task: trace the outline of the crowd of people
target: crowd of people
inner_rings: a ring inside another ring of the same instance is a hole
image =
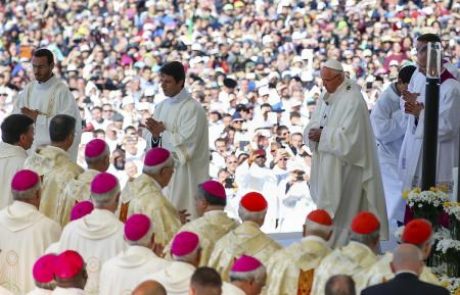
[[[458,73],[460,66],[460,4],[454,3],[411,1],[160,1],[14,1],[0,4],[0,115],[1,129],[0,162],[5,163],[1,173],[0,223],[5,222],[0,244],[10,252],[0,256],[0,284],[16,294],[24,294],[33,288],[53,290],[53,294],[66,294],[64,289],[85,289],[86,294],[114,294],[122,290],[133,291],[145,272],[153,275],[139,288],[165,290],[170,294],[216,288],[227,294],[294,294],[332,294],[335,285],[345,285],[351,293],[392,278],[392,273],[415,274],[423,281],[438,284],[437,278],[422,263],[430,253],[431,226],[418,219],[399,242],[415,245],[400,245],[394,254],[378,258],[379,239],[386,239],[405,216],[401,191],[420,184],[423,130],[425,61],[429,42],[441,43],[443,60],[440,93],[440,119],[437,183],[452,191],[452,168],[457,162],[460,121],[455,114],[460,112]],[[298,232],[303,230],[304,240],[285,249],[265,234],[280,232]],[[27,243],[14,251],[18,237],[28,233]],[[365,295],[386,291],[366,289]],[[136,268],[129,274],[121,270],[128,268]],[[42,272],[50,280],[41,282]]]

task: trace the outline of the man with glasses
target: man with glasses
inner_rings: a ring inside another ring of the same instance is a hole
[[[359,212],[365,210],[370,210],[379,217],[381,225],[381,234],[386,238],[388,234],[386,211],[383,189],[378,162],[374,137],[370,123],[367,106],[360,89],[354,82],[346,78],[342,65],[337,60],[328,60],[321,69],[321,77],[325,91],[319,100],[315,112],[304,133],[307,144],[313,153],[310,183],[312,197],[318,207],[326,210],[334,217],[334,223],[338,225],[331,239],[332,245],[336,247],[346,244],[348,240],[348,229],[354,216]]]
[[[37,147],[50,144],[49,129],[50,122],[53,117],[58,114],[68,114],[76,119],[76,125],[73,145],[68,152],[73,160],[75,161],[77,157],[78,147],[80,142],[82,125],[80,113],[75,99],[69,89],[67,85],[53,74],[54,62],[54,57],[52,52],[44,47],[35,51],[32,60],[33,72],[36,80],[29,83],[17,97],[13,112],[16,113],[21,113],[30,117],[35,121],[36,135],[31,151],[35,151]]]

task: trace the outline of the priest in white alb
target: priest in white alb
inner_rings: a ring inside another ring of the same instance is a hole
[[[312,197],[318,208],[327,210],[333,218],[336,227],[331,238],[331,243],[334,247],[346,244],[348,240],[348,229],[352,219],[359,211],[368,210],[377,215],[381,223],[381,237],[386,240],[388,233],[388,228],[385,201],[374,137],[370,122],[368,109],[360,88],[356,83],[346,78],[342,65],[335,60],[329,60],[321,67],[321,76],[325,90],[317,103],[316,109],[304,133],[307,144],[313,153],[310,183]]]
[[[180,214],[169,200],[162,194],[162,189],[168,185],[174,172],[174,160],[172,155],[168,150],[158,147],[149,150],[145,156],[143,169],[143,173],[136,178],[136,179],[126,186],[122,193],[122,199],[123,203],[121,207],[122,212],[127,205],[127,216],[137,213],[141,213],[147,215],[151,220],[155,221],[154,231],[156,239],[156,242],[164,246],[170,241],[181,226]]]
[[[149,275],[144,278],[143,281],[152,280],[159,282],[166,290],[168,295],[188,295],[191,277],[199,263],[201,250],[199,236],[191,232],[184,231],[177,234],[174,238],[171,247],[171,254],[173,261],[169,263],[169,265],[163,269],[155,273]]]
[[[329,254],[331,250],[327,243],[332,233],[333,227],[333,223],[329,214],[324,210],[318,209],[309,213],[306,218],[303,230],[303,238],[300,242],[292,244],[273,254],[267,264],[268,277],[266,291],[267,294],[289,295],[290,294],[309,295],[312,288],[314,273],[324,257]]]
[[[75,178],[69,180],[65,185],[62,194],[58,197],[57,211],[57,219],[63,227],[70,221],[69,219],[71,210],[75,204],[75,203],[90,199],[90,185],[94,177],[101,172],[106,172],[110,164],[110,152],[109,147],[105,141],[101,139],[93,139],[85,145],[85,158],[88,168],[87,170],[80,174]]]
[[[0,284],[15,294],[25,294],[34,288],[34,280],[32,274],[32,268],[35,262],[45,251],[50,244],[59,240],[61,229],[57,223],[48,218],[38,211],[41,195],[40,191],[41,187],[40,178],[38,174],[30,170],[20,170],[14,176],[11,183],[11,188],[13,196],[13,203],[0,211]]]
[[[261,294],[262,290],[266,283],[267,273],[265,266],[260,261],[254,257],[246,255],[242,255],[241,257],[235,260],[230,270],[230,283],[224,282],[222,288],[222,295],[240,295]],[[263,293],[266,294],[277,294],[275,293]]]
[[[209,180],[200,184],[198,190],[196,197],[196,205],[198,213],[200,217],[185,224],[180,228],[179,232],[184,231],[189,231],[193,232],[199,236],[202,250],[201,255],[200,266],[204,266],[208,265],[209,258],[214,248],[215,243],[226,234],[238,226],[238,222],[236,220],[229,218],[224,210],[226,204],[227,198],[225,189],[221,183],[213,180]],[[167,255],[170,250],[171,242],[164,251]]]
[[[146,274],[151,274],[161,270],[170,264],[167,261],[157,256],[152,249],[155,249],[155,237],[153,229],[155,225],[151,222],[150,218],[142,214],[133,214],[126,222],[124,227],[125,239],[129,246],[127,249],[105,263],[102,267],[99,286],[100,286],[99,295],[131,294],[135,287],[142,282],[142,277]]]
[[[54,272],[57,255],[55,254],[45,254],[38,259],[35,263],[32,270],[33,276],[35,283],[35,288],[26,295],[49,295],[56,287],[54,279]]]
[[[95,177],[91,184],[91,200],[93,201],[95,208],[90,214],[69,223],[64,229],[59,243],[59,247],[61,251],[69,249],[79,252],[83,257],[87,265],[88,281],[85,287],[86,294],[99,294],[99,276],[102,265],[108,260],[126,249],[127,245],[124,239],[124,227],[117,217],[114,213],[117,209],[120,195],[120,188],[117,178],[111,174],[103,172]]]
[[[13,202],[13,197],[11,191],[11,181],[16,172],[22,169],[27,156],[27,150],[31,147],[34,139],[34,121],[27,116],[20,114],[14,114],[5,118],[1,124],[1,130],[2,142],[0,142],[0,209],[2,209],[9,205]]]
[[[30,82],[16,98],[13,113],[21,113],[30,117],[35,121],[36,134],[34,144],[31,149],[32,153],[38,147],[44,145],[49,145],[51,141],[49,134],[49,130],[51,119],[58,114],[66,114],[72,116],[76,121],[76,127],[74,131],[75,140],[69,149],[72,161],[76,161],[80,140],[82,123],[79,110],[75,99],[65,83],[53,74],[54,62],[54,57],[52,52],[45,48],[41,48],[34,51],[32,59],[32,64],[35,81]]]
[[[261,231],[260,227],[263,225],[267,211],[267,202],[263,196],[256,192],[250,192],[243,196],[240,202],[239,215],[243,223],[217,241],[209,261],[208,266],[215,268],[220,274],[224,281],[229,281],[229,272],[234,261],[244,254],[252,256],[266,264],[274,252],[281,249],[281,246],[271,238]]]
[[[208,122],[206,113],[201,104],[193,98],[184,87],[186,76],[184,67],[180,62],[174,61],[164,64],[160,70],[160,81],[163,92],[167,98],[156,106],[153,117],[146,120],[147,131],[145,135],[148,147],[160,146],[172,152],[177,162],[175,172],[169,186],[167,195],[177,210],[186,210],[191,214],[192,220],[198,216],[194,206],[194,198],[199,184],[209,178],[209,166],[210,156],[208,144]]]
[[[83,169],[74,162],[72,160],[67,152],[74,142],[74,133],[76,126],[76,121],[73,117],[63,114],[58,114],[50,121],[50,132],[51,144],[37,149],[34,153],[27,158],[24,164],[25,168],[36,171],[43,178],[42,193],[42,198],[40,206],[40,212],[60,223],[59,217],[60,210],[58,201],[63,192],[65,185],[84,171]]]

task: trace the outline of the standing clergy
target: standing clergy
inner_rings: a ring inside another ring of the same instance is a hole
[[[387,239],[388,231],[385,202],[374,136],[372,130],[366,103],[357,84],[346,78],[341,64],[334,60],[328,60],[321,69],[321,76],[326,92],[321,97],[311,120],[305,130],[306,143],[313,152],[310,184],[312,196],[318,208],[327,210],[332,216],[337,227],[331,238],[332,245],[339,246],[346,244],[348,240],[348,229],[352,219],[359,211],[368,210],[376,214],[381,222],[381,233],[384,239]]]
[[[231,230],[237,227],[238,224],[235,220],[228,217],[224,210],[227,198],[225,189],[221,183],[213,180],[209,180],[199,184],[198,193],[196,196],[196,206],[199,218],[185,224],[179,231],[188,231],[193,232],[199,236],[202,250],[201,255],[200,266],[208,265],[209,258],[214,248],[216,242]],[[163,251],[168,254],[170,245]]]
[[[57,258],[57,254],[45,254],[36,261],[33,267],[32,271],[36,287],[30,292],[26,295],[44,295],[51,294],[55,288],[54,273],[55,263]]]
[[[74,205],[79,202],[90,199],[90,185],[95,176],[101,172],[106,172],[110,164],[110,152],[109,147],[105,141],[101,139],[94,139],[85,145],[85,160],[89,168],[74,179],[70,179],[63,189],[63,193],[59,197],[56,213],[57,213],[57,219],[63,227],[69,222],[70,213]]]
[[[0,142],[0,170],[0,209],[2,209],[9,205],[13,202],[13,198],[10,185],[13,177],[17,171],[21,170],[27,157],[27,150],[31,147],[34,139],[34,121],[25,115],[19,114],[13,114],[4,119],[1,125],[2,142]]]
[[[327,244],[332,232],[333,223],[329,214],[324,210],[318,209],[309,213],[305,221],[303,232],[304,237],[300,242],[292,244],[288,247],[281,250],[273,254],[267,265],[268,273],[267,294],[273,294],[286,295],[290,294],[307,295],[311,292],[315,270],[319,265],[324,257],[332,251]]]
[[[417,53],[417,70],[412,77],[407,91],[403,91],[403,100],[402,102],[404,111],[409,114],[407,126],[399,160],[400,175],[403,182],[403,189],[408,190],[421,185],[422,161],[422,149],[424,126],[424,102],[425,104],[427,54],[429,42],[441,42],[439,36],[432,34],[425,34],[418,37],[416,45]],[[442,67],[439,96],[438,148],[436,176],[436,184],[443,186],[451,192],[453,185],[453,177],[452,172],[453,168],[458,162],[460,119],[460,84],[450,72],[446,68],[445,63]]]
[[[193,219],[197,217],[194,205],[194,197],[197,191],[198,184],[209,178],[209,165],[210,157],[208,145],[208,122],[206,113],[200,103],[191,97],[188,91],[184,88],[185,80],[185,72],[184,67],[180,62],[174,61],[165,64],[160,70],[160,82],[166,99],[156,106],[153,118],[147,120],[146,125],[149,132],[145,137],[150,147],[160,146],[172,152],[177,161],[175,172],[167,193],[169,198],[178,210],[187,210]]]
[[[185,231],[179,233],[174,237],[171,248],[171,254],[173,261],[165,268],[145,278],[144,280],[153,280],[159,282],[166,290],[168,295],[188,295],[191,278],[199,263],[201,250],[199,236],[193,233]]]
[[[86,268],[89,267],[87,261],[84,261],[82,256],[77,251],[67,250],[58,255],[55,262],[55,266],[54,275],[57,286],[51,294],[54,295],[82,295],[87,294],[84,289],[88,279],[88,276]]]
[[[91,213],[81,218],[71,222],[64,228],[59,244],[60,250],[66,250],[68,249],[78,251],[83,257],[88,266],[88,281],[85,288],[86,294],[99,294],[99,276],[101,268],[104,262],[115,256],[122,251],[126,249],[126,244],[123,237],[123,223],[120,222],[114,213],[117,209],[120,193],[120,188],[117,178],[109,173],[104,172],[97,175],[93,180],[91,184],[91,200],[93,201],[95,208]]]
[[[181,226],[181,221],[179,213],[173,205],[162,193],[162,189],[168,185],[174,172],[174,160],[173,156],[168,150],[161,148],[151,148],[146,155],[144,161],[143,173],[128,185],[123,192],[122,199],[124,201],[131,199],[128,204],[128,216],[138,212],[146,215],[155,222],[154,230],[156,242],[164,246],[170,241]]]
[[[243,255],[234,262],[230,271],[230,280],[231,284],[225,282],[222,289],[222,295],[259,295],[265,285],[267,277],[266,267],[257,259],[251,256]],[[276,294],[274,293],[266,293],[269,294]]]
[[[130,245],[127,249],[105,263],[102,268],[100,278],[100,286],[99,295],[131,294],[137,285],[142,282],[142,277],[147,273],[154,273],[163,269],[168,265],[167,261],[159,257],[151,250],[155,248],[155,237],[153,229],[155,225],[151,222],[150,218],[142,214],[133,214],[126,222],[124,228],[125,238],[126,242]]]
[[[404,215],[405,203],[401,195],[402,187],[402,183],[398,175],[398,160],[406,129],[407,121],[407,115],[403,113],[400,107],[400,97],[403,91],[406,91],[411,78],[416,69],[415,66],[409,65],[400,69],[397,81],[391,84],[383,91],[372,110],[371,117],[371,121],[376,140],[382,178],[385,194],[385,198],[390,231],[393,232],[397,229],[398,221],[403,221]]]
[[[69,153],[73,161],[77,159],[78,148],[80,141],[82,124],[79,110],[75,99],[69,89],[67,85],[53,74],[54,62],[54,57],[52,51],[42,48],[34,51],[32,59],[32,64],[35,80],[26,85],[23,91],[18,94],[13,112],[16,113],[21,113],[30,117],[35,121],[36,131],[35,140],[32,149],[33,152],[37,147],[44,145],[48,145],[52,142],[52,138],[50,138],[49,129],[52,118],[59,113],[68,115],[76,119],[76,125],[74,131],[75,140],[69,149]]]
[[[0,211],[0,281],[1,285],[16,294],[25,294],[34,288],[34,280],[32,274],[32,268],[35,262],[45,251],[50,244],[58,240],[61,233],[61,228],[57,223],[48,218],[38,211],[41,195],[40,191],[41,187],[40,179],[39,175],[30,170],[20,170],[14,176],[11,183],[11,188],[13,196],[13,203]]]
[[[259,229],[264,223],[267,210],[267,202],[261,194],[254,192],[250,192],[243,196],[240,202],[239,215],[243,223],[218,240],[211,255],[209,262],[209,266],[215,268],[221,274],[223,281],[229,281],[229,272],[234,260],[244,254],[252,256],[266,264],[273,253],[282,247]]]
[[[369,212],[359,212],[352,221],[351,227],[350,242],[345,246],[334,250],[329,255],[325,257],[315,272],[313,282],[312,295],[324,295],[325,287],[327,281],[332,275],[342,274],[352,276],[356,284],[357,295],[366,285],[366,274],[372,266],[378,260],[377,253],[379,246],[379,240],[380,224],[376,216]]]
[[[75,118],[64,114],[58,114],[51,120],[49,130],[51,141],[51,145],[40,148],[25,161],[24,167],[36,171],[39,175],[43,177],[43,190],[42,192],[43,198],[40,205],[40,212],[53,219],[59,222],[59,218],[60,210],[58,201],[63,191],[65,186],[70,180],[74,179],[83,172],[82,168],[72,161],[67,152],[72,145],[74,141],[76,122]]]
[[[401,243],[411,244],[419,248],[422,254],[424,262],[428,258],[431,252],[433,230],[430,222],[424,219],[414,219],[405,225],[401,239]],[[393,259],[393,253],[388,252],[380,258],[378,262],[373,265],[371,269],[367,273],[368,279],[367,286],[369,286],[386,282],[392,279],[395,275],[392,270],[390,265]],[[419,277],[421,281],[422,281],[436,285],[440,285],[440,281],[433,273],[430,268],[424,265]]]

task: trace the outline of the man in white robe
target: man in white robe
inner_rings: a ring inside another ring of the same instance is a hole
[[[261,294],[262,290],[266,283],[267,275],[265,266],[257,259],[251,256],[244,255],[234,261],[230,273],[230,280],[231,284],[224,283],[222,293],[224,295],[256,295]]]
[[[185,79],[185,71],[183,65],[178,62],[171,62],[164,65],[160,70],[161,85],[166,99],[156,106],[153,118],[149,118],[146,123],[148,131],[145,135],[148,147],[161,146],[173,153],[177,161],[177,166],[171,182],[168,188],[168,196],[178,211],[187,210],[193,219],[197,217],[194,205],[194,197],[197,190],[198,184],[209,178],[209,166],[210,156],[208,142],[208,122],[206,114],[199,102],[193,99],[184,87]]]
[[[189,295],[212,294],[222,294],[222,280],[219,274],[214,268],[206,267],[198,267],[193,274],[191,278],[190,283]]]
[[[152,250],[156,247],[153,229],[155,225],[153,224],[148,216],[141,214],[133,214],[126,222],[124,228],[126,242],[130,245],[127,249],[105,263],[102,267],[100,278],[100,286],[99,295],[131,294],[137,285],[142,282],[142,277],[146,274],[154,273],[163,269],[170,264],[167,261],[157,256]]]
[[[407,126],[399,160],[400,176],[403,182],[403,190],[408,190],[421,185],[422,167],[422,151],[424,127],[424,109],[426,85],[427,46],[429,42],[440,42],[439,36],[432,34],[424,34],[419,37],[416,44],[417,52],[417,70],[412,77],[407,91],[404,91],[401,103],[404,111],[409,114]],[[439,100],[438,145],[437,151],[436,184],[447,189],[448,192],[452,192],[453,184],[453,178],[452,171],[458,162],[460,119],[460,82],[455,79],[455,75],[450,73],[446,68],[446,65],[442,65],[440,81]]]
[[[38,259],[35,263],[32,271],[35,283],[35,288],[26,295],[50,295],[55,288],[54,274],[54,270],[57,257],[57,254],[45,254]]]
[[[0,170],[0,210],[11,204],[13,201],[11,190],[11,181],[14,175],[17,171],[21,170],[27,157],[27,150],[31,147],[34,139],[34,121],[25,115],[19,114],[14,114],[9,116],[2,122],[1,126],[2,142],[0,142]]]
[[[71,116],[64,114],[54,116],[50,123],[50,132],[51,144],[37,149],[32,155],[27,158],[24,164],[25,168],[30,169],[38,173],[43,178],[43,198],[40,205],[40,211],[48,217],[60,222],[59,216],[61,213],[58,200],[63,192],[65,186],[70,180],[74,179],[83,172],[83,169],[71,160],[67,151],[72,146],[74,139],[74,131],[76,127],[76,120]]]
[[[184,231],[177,234],[174,238],[171,247],[171,254],[173,261],[164,269],[148,276],[143,281],[153,280],[158,282],[163,285],[166,290],[168,295],[188,295],[191,278],[196,268],[199,264],[201,250],[199,236],[191,232]]]
[[[398,81],[392,83],[383,91],[372,110],[370,117],[377,144],[377,153],[379,158],[381,175],[384,188],[387,212],[387,216],[389,223],[389,231],[393,232],[397,229],[398,223],[403,221],[404,217],[405,203],[401,195],[402,183],[398,175],[398,160],[406,129],[407,121],[407,115],[403,113],[400,107],[400,100],[401,92],[406,90],[412,76],[416,68],[412,64],[402,68],[399,72],[398,77]],[[391,246],[396,246],[396,242],[390,234]]]
[[[79,110],[75,99],[66,84],[57,77],[53,75],[54,59],[52,52],[47,49],[42,48],[35,51],[32,60],[32,64],[34,75],[36,80],[29,83],[22,92],[20,92],[16,98],[16,102],[13,111],[15,113],[22,113],[32,118],[35,122],[36,133],[34,143],[30,152],[34,152],[37,147],[50,144],[49,128],[51,119],[57,114],[67,114],[75,118],[76,122],[75,135],[75,139],[69,151],[72,160],[75,161],[77,157],[78,148],[80,141],[82,124]]]
[[[88,262],[83,260],[83,257],[78,252],[71,250],[67,250],[58,255],[55,262],[55,271],[54,275],[57,286],[51,294],[54,295],[82,295],[87,294],[84,289],[88,279],[88,276],[86,268],[89,267]]]
[[[75,203],[90,199],[90,186],[91,182],[96,175],[107,170],[110,164],[110,152],[109,147],[103,139],[94,139],[85,145],[85,158],[88,168],[87,170],[79,175],[75,178],[69,180],[66,184],[61,195],[59,195],[58,203],[56,212],[57,214],[57,219],[63,227],[70,221],[69,219],[71,210],[75,204]]]
[[[96,208],[89,214],[77,220],[70,222],[64,229],[59,243],[59,247],[61,251],[68,249],[78,251],[83,257],[87,265],[88,281],[85,287],[86,294],[99,294],[99,276],[102,265],[108,260],[126,249],[127,245],[123,237],[123,223],[120,222],[114,213],[117,210],[120,192],[118,180],[111,174],[104,172],[97,175],[93,180],[91,184],[91,198]]]
[[[11,183],[11,188],[13,195],[14,202],[10,205],[0,211],[0,284],[15,294],[25,294],[34,288],[34,280],[32,276],[32,268],[35,262],[45,251],[50,244],[58,240],[61,233],[61,228],[57,223],[48,218],[38,211],[41,194],[40,192],[41,186],[39,175],[30,170],[20,170],[14,176]]]
[[[321,75],[326,92],[320,98],[314,114],[304,132],[307,144],[313,153],[310,183],[312,196],[318,208],[327,210],[332,216],[337,227],[331,239],[331,243],[334,247],[346,244],[348,240],[348,229],[352,219],[359,211],[368,210],[377,215],[381,222],[381,235],[385,240],[388,235],[388,228],[385,201],[374,137],[370,123],[368,110],[358,85],[346,78],[341,64],[334,60],[328,60],[321,69]]]

